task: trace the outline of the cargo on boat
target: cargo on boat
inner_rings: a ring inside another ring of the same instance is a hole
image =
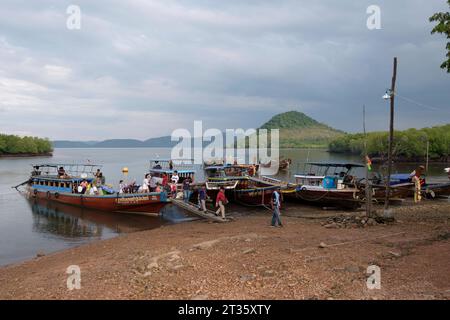
[[[158,214],[161,209],[168,203],[167,194],[163,192],[133,193],[123,193],[122,190],[116,191],[110,186],[106,185],[100,170],[101,165],[85,164],[40,164],[38,165],[33,165],[33,170],[28,181],[21,184],[25,186],[27,196],[38,199],[46,199],[46,200],[90,209],[113,212],[141,214]],[[14,187],[17,189],[21,185]]]

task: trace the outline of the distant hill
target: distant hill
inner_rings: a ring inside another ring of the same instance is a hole
[[[309,117],[303,113],[296,111],[291,111],[276,115],[260,127],[260,129],[280,129],[280,147],[284,148],[307,147],[326,148],[331,140],[337,137],[344,135],[344,132],[332,128]],[[67,141],[65,140],[53,141],[54,148],[139,148],[143,147],[152,148],[163,148],[175,146],[177,142],[172,142],[170,136],[162,136],[164,137],[151,138],[144,141],[133,139],[112,139],[101,141]],[[203,142],[204,146],[209,144],[209,142]]]
[[[151,138],[144,141],[133,139],[110,139],[102,141],[78,141],[58,140],[52,141],[53,147],[56,148],[138,148],[143,147],[152,148],[159,148],[170,147],[174,146],[178,142],[172,142],[170,136],[163,136],[165,137]]]
[[[54,140],[56,141],[52,141],[53,147],[56,148],[87,148],[92,146],[94,144],[90,144],[86,142],[78,141],[58,140]]]
[[[343,131],[337,130],[325,124],[319,122],[301,112],[295,111],[290,111],[276,115],[260,127],[260,129],[280,129],[280,147],[283,148],[309,147],[318,148],[326,148],[330,142],[332,140],[345,134]]]

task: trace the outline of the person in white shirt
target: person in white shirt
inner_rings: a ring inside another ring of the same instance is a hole
[[[171,178],[172,183],[177,184],[178,184],[179,180],[178,172],[176,171],[174,171],[174,173]]]
[[[126,185],[123,180],[120,180],[119,185],[119,194],[120,194],[124,193],[124,189],[126,186]]]
[[[149,191],[149,174],[146,174],[144,180],[143,179],[142,189],[142,193],[148,193]]]

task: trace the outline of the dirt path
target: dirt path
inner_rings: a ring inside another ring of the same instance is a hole
[[[289,217],[283,217],[285,225],[282,229],[269,227],[270,214],[262,211],[251,216],[241,217],[231,223],[221,224],[199,221],[163,227],[159,229],[129,234],[41,257],[19,264],[0,268],[0,299],[197,299],[450,299],[450,203],[400,208],[396,214],[398,222],[389,225],[381,224],[365,228],[324,228],[324,220],[295,218],[295,210],[290,209]],[[81,290],[68,290],[66,268],[71,265],[78,265],[81,270]],[[369,290],[366,285],[368,265],[378,265],[381,269],[381,289]]]

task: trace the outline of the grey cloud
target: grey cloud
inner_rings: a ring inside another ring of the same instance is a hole
[[[370,130],[386,129],[387,125],[387,104],[380,97],[390,82],[392,58],[395,54],[399,59],[398,93],[443,110],[434,112],[399,100],[397,114],[397,127],[403,128],[449,122],[450,78],[438,67],[444,58],[444,38],[430,34],[431,26],[427,19],[433,12],[446,9],[445,1],[406,0],[398,1],[377,0],[382,10],[382,29],[371,31],[366,28],[366,8],[374,1],[250,1],[169,0],[165,1],[134,0],[128,1],[78,1],[82,11],[82,30],[70,31],[65,28],[66,10],[71,1],[44,1],[34,2],[5,0],[0,5],[0,79],[11,85],[2,93],[0,81],[0,107],[3,111],[0,123],[2,130],[19,131],[24,124],[37,135],[47,135],[56,139],[70,139],[78,136],[80,132],[89,139],[127,136],[139,138],[168,134],[177,126],[191,127],[193,120],[202,119],[209,125],[221,128],[257,126],[276,113],[295,109],[304,111],[318,120],[347,131],[360,131],[362,105],[366,103]],[[42,119],[41,126],[33,125],[32,120],[40,111],[49,115],[48,124],[58,120],[53,130],[45,129],[46,120]],[[127,129],[122,131],[111,125],[115,120]]]

